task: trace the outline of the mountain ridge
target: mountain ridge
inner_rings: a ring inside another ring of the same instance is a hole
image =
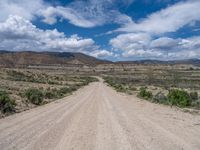
[[[24,51],[16,51],[18,52],[10,51],[0,51],[0,64],[1,66],[12,67],[18,66],[37,65],[60,65],[77,64],[81,64],[92,65],[101,64],[110,63],[110,61],[98,59],[94,57],[81,53],[63,52],[44,52]]]
[[[168,61],[154,60],[141,60],[125,61],[121,61],[113,62],[108,60],[104,60],[93,57],[82,53],[66,52],[47,52],[23,51],[10,51],[0,50],[0,66],[11,67],[21,66],[36,65],[87,65],[92,65],[90,66],[101,64],[135,64],[154,65],[159,64],[163,65],[184,64],[188,64],[200,66],[200,59],[193,59],[173,60]]]

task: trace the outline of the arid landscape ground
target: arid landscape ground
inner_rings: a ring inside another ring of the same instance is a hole
[[[0,150],[200,150],[200,8],[200,0],[0,0]]]
[[[140,99],[132,95],[127,95],[118,93],[108,86],[101,80],[98,82],[92,83],[88,86],[81,89],[72,95],[43,106],[10,116],[0,120],[0,146],[2,150],[19,149],[41,150],[48,149],[63,149],[96,150],[94,149],[101,150],[134,150],[132,149],[141,150],[148,149],[152,150],[159,149],[167,150],[174,149],[196,150],[200,149],[200,116],[195,114],[186,113],[176,108],[152,103]]]
[[[32,150],[61,149],[65,150],[72,149],[87,150],[91,149],[108,150],[118,149],[123,150],[140,150],[148,149],[152,150],[159,149],[168,150],[175,149],[196,150],[200,149],[200,104],[199,100],[200,84],[200,68],[198,64],[187,63],[157,62],[148,61],[146,62],[118,62],[116,63],[96,60],[96,64],[87,61],[92,58],[82,60],[83,58],[78,57],[70,58],[67,64],[56,64],[60,61],[51,61],[55,64],[47,65],[49,60],[46,60],[42,55],[39,59],[33,55],[29,55],[32,59],[31,65],[21,56],[7,66],[6,62],[0,69],[1,108],[0,131],[0,149],[5,150],[10,150],[15,149],[19,150],[28,149]],[[33,64],[35,58],[37,58],[37,64]],[[18,64],[17,66],[11,64]]]

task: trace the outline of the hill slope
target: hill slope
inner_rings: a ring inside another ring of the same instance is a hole
[[[81,53],[61,52],[33,52],[29,51],[17,52],[4,51],[0,51],[0,66],[12,67],[17,66],[37,65],[58,65],[77,64],[83,64],[92,65],[108,63],[110,61],[106,61],[98,59],[94,57],[89,56]]]
[[[121,61],[115,63],[117,64],[137,64],[152,65],[163,65],[178,64],[184,64],[200,66],[200,59],[187,59],[183,60],[173,60],[169,61],[153,60],[144,60],[128,61]]]

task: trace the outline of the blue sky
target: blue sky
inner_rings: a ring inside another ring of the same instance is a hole
[[[5,0],[0,2],[0,49],[5,50],[19,51],[24,50],[43,51],[80,52],[103,59],[118,60],[153,59],[167,60],[180,59],[200,58],[200,0],[36,0],[32,1],[28,0]]]

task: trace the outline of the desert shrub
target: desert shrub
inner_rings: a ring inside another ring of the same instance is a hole
[[[190,67],[189,70],[192,71],[195,69],[192,67]]]
[[[168,100],[167,102],[167,98],[164,93],[160,92],[157,93],[157,94],[153,96],[153,102],[158,103],[167,104]]]
[[[15,101],[11,99],[7,92],[3,91],[0,91],[0,108],[1,112],[5,113],[14,112],[15,111],[15,107],[16,105]]]
[[[104,81],[110,85],[110,86],[114,86],[115,84],[114,80],[110,77],[104,77]]]
[[[114,78],[110,77],[104,77],[105,82],[109,84],[108,85],[112,86],[112,88],[113,86],[115,90],[120,91],[124,91],[124,86],[121,84],[116,83]]]
[[[60,83],[56,81],[48,80],[47,83],[53,85],[59,85]]]
[[[194,101],[198,100],[198,93],[196,92],[191,92],[190,94],[190,98],[193,102]]]
[[[79,87],[75,85],[72,85],[70,88],[71,92],[76,91]]]
[[[17,71],[13,70],[9,71],[7,73],[11,80],[14,80],[19,81],[24,80],[27,76],[22,72]]]
[[[66,94],[71,94],[73,91],[77,90],[78,87],[77,86],[74,86],[70,87],[63,87],[58,90],[56,90],[56,97],[62,97]]]
[[[152,99],[153,95],[151,91],[147,91],[147,88],[145,87],[141,87],[139,92],[138,96],[148,100],[151,99]]]
[[[56,92],[55,92],[51,90],[47,90],[49,91],[45,91],[44,96],[44,97],[48,99],[52,99],[56,97]]]
[[[120,84],[117,84],[113,87],[119,92],[125,92],[125,87],[124,86]]]
[[[63,95],[71,92],[71,91],[69,87],[64,87],[60,89],[59,92],[60,93],[62,93],[59,95]]]
[[[130,86],[129,89],[133,91],[137,91],[137,88],[133,86]]]
[[[71,94],[72,92],[77,90],[80,86],[76,85],[71,85],[67,87],[63,87],[59,89],[47,89],[44,93],[44,97],[48,99],[59,98],[63,97],[65,94]]]
[[[27,90],[26,89],[25,95],[28,100],[32,103],[36,105],[38,105],[42,104],[44,96],[43,92],[40,90],[35,88],[31,88]]]
[[[84,86],[89,84],[89,83],[98,81],[98,79],[94,77],[89,77],[85,76],[87,77],[80,77],[82,84],[80,85]]]
[[[177,89],[174,89],[170,90],[167,96],[168,98],[168,100],[171,105],[175,105],[180,107],[184,107],[192,105],[191,104],[190,96],[187,91]]]

